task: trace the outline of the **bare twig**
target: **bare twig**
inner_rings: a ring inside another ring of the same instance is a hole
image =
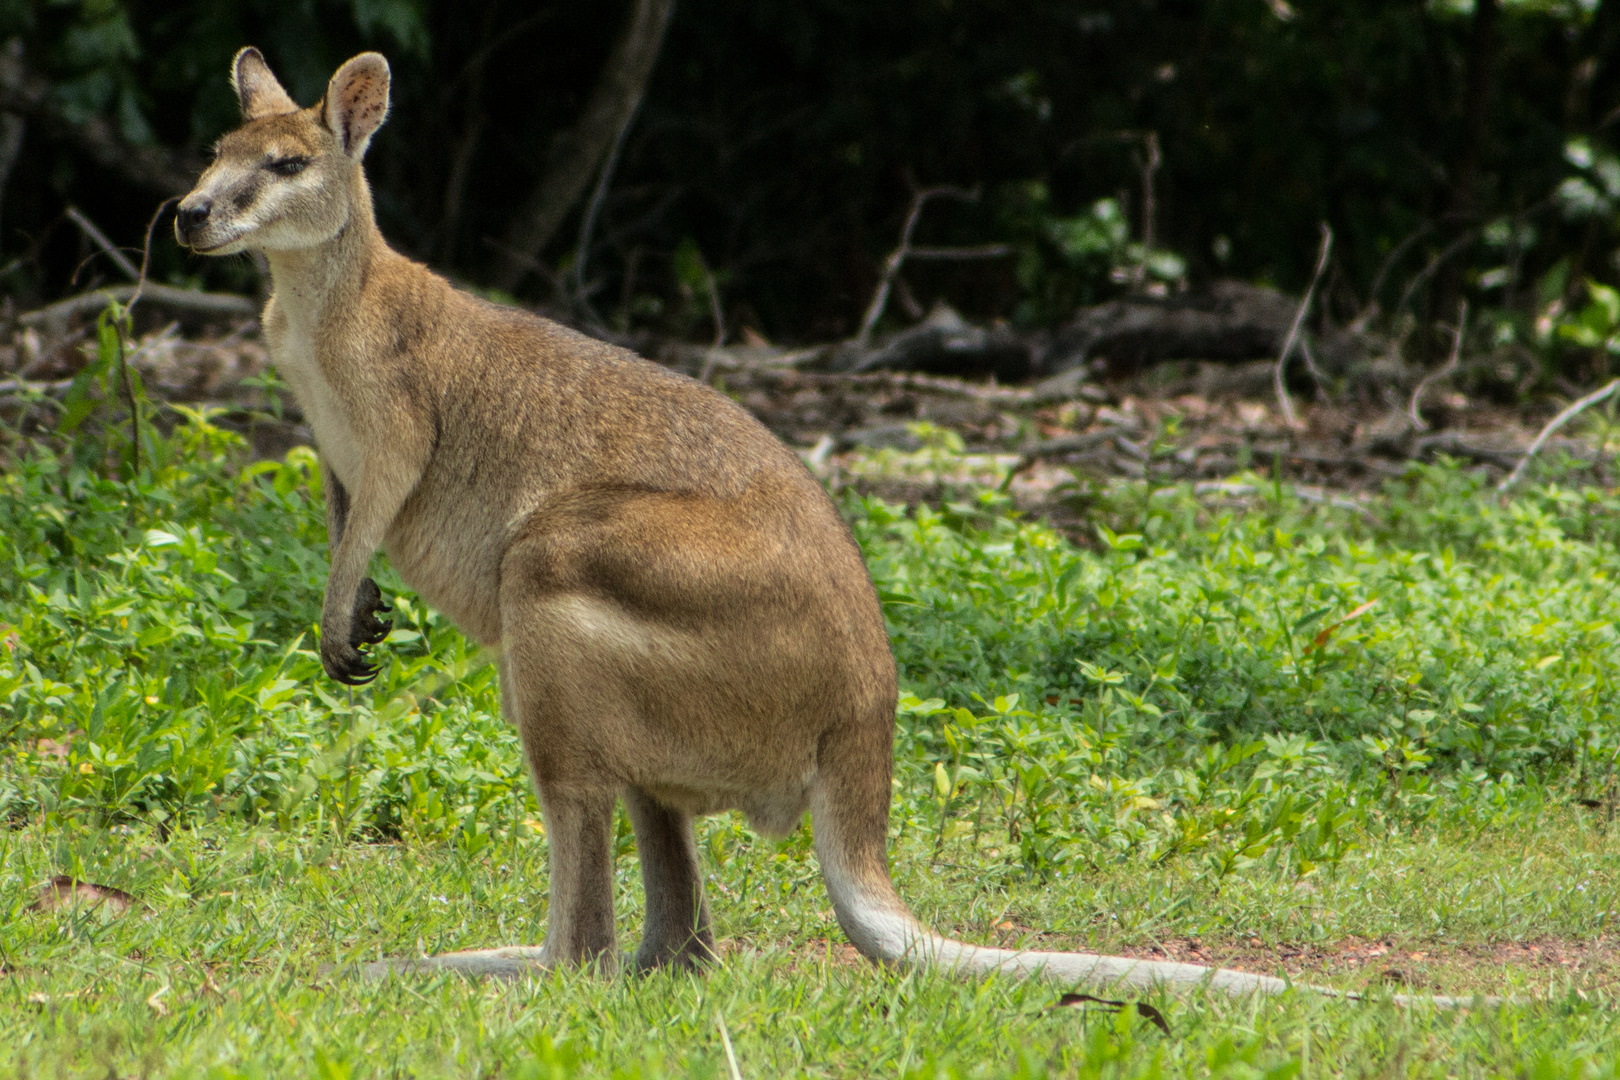
[[[127,309],[132,309],[148,288],[147,276],[153,239],[157,225],[166,211],[174,204],[179,201],[179,197],[171,197],[159,205],[148,225],[142,251],[142,260],[138,274],[136,287],[127,304]]]
[[[597,182],[582,218],[573,271],[574,293],[583,298],[585,269],[589,253],[591,235],[611,184],[622,149],[639,109],[639,98],[618,132],[602,167]]]
[[[1327,264],[1333,241],[1333,232],[1327,222],[1320,224],[1321,239],[1318,257],[1312,279],[1300,304],[1285,340],[1274,369],[1274,387],[1286,425],[1292,429],[1298,422],[1285,383],[1286,364],[1301,330],[1316,290]]]
[[[1438,370],[1423,378],[1413,391],[1408,408],[1408,415],[1415,430],[1424,431],[1428,425],[1422,420],[1419,409],[1423,394],[1431,384],[1447,376],[1457,368],[1465,335],[1468,311],[1466,298],[1460,301],[1452,349],[1447,362]]]
[[[1408,282],[1394,311],[1399,312],[1405,308],[1420,287],[1435,274],[1441,265],[1478,237],[1479,229],[1476,227],[1466,230],[1440,252],[1434,256],[1416,276]]]
[[[1531,460],[1549,438],[1553,434],[1571,419],[1586,409],[1614,395],[1620,388],[1620,379],[1616,379],[1596,391],[1581,398],[1563,410],[1546,425],[1527,449],[1517,466],[1498,486],[1498,493],[1505,493],[1519,480]]]
[[[64,215],[71,221],[98,247],[108,256],[125,276],[133,280],[139,280],[141,273],[122,251],[86,216],[74,206],[68,206]]]
[[[857,347],[863,349],[869,345],[872,334],[886,307],[895,277],[907,257],[912,254],[911,239],[926,203],[937,197],[949,197],[971,202],[978,200],[978,191],[949,186],[939,186],[917,190],[914,195],[897,246],[886,259],[879,283],[874,292],[854,341]]]
[[[179,201],[179,197],[171,197],[160,203],[149,222],[144,239],[141,264],[136,276],[135,288],[121,314],[121,323],[115,327],[118,349],[120,374],[130,413],[132,456],[132,480],[138,484],[141,450],[139,401],[134,388],[125,330],[132,329],[131,315],[147,286],[147,278],[152,244],[157,225],[167,210]]]
[[[963,261],[998,258],[1012,254],[1014,250],[1010,244],[986,244],[982,245],[948,247],[914,246],[908,250],[908,258],[915,259],[949,261]]]
[[[1163,161],[1157,132],[1151,130],[1141,134],[1145,154],[1138,162],[1142,177],[1142,217],[1141,232],[1143,251],[1142,259],[1134,271],[1133,286],[1140,287],[1145,279],[1155,240],[1155,222],[1156,212],[1155,181],[1156,173]]]
[[[519,285],[530,267],[529,259],[538,260],[574,205],[585,193],[612,146],[636,112],[661,51],[676,0],[634,0],[626,22],[605,63],[577,121],[553,140],[548,162],[537,183],[510,222],[500,251],[506,256],[495,270],[493,284],[509,292]]]
[[[1351,325],[1352,332],[1363,330],[1381,310],[1378,299],[1388,275],[1399,260],[1415,243],[1430,232],[1434,226],[1431,222],[1427,222],[1394,246],[1380,265],[1369,289],[1367,304]]]

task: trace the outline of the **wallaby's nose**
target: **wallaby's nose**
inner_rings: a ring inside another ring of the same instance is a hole
[[[183,237],[189,237],[207,221],[212,208],[212,203],[210,199],[204,198],[188,206],[183,204],[179,209],[177,215],[177,222],[179,230]]]

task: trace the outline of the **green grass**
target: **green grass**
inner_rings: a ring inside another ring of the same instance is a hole
[[[1612,1075],[1620,1038],[1613,966],[1598,974],[1434,969],[1434,980],[1448,991],[1514,992],[1536,1003],[1463,1014],[1332,1001],[1301,993],[1270,1001],[1153,995],[1172,1027],[1169,1039],[1138,1018],[1052,1007],[1060,987],[889,973],[847,959],[808,853],[747,841],[713,872],[713,901],[727,953],[723,967],[705,976],[608,977],[571,971],[508,987],[439,976],[370,984],[321,972],[356,959],[539,938],[544,907],[544,841],[520,839],[473,856],[444,844],[346,844],[316,835],[217,825],[159,840],[148,830],[21,829],[6,838],[0,904],[9,976],[0,981],[0,1044],[18,1075],[329,1076],[725,1076],[716,1013],[724,1016],[745,1076],[1072,1076],[1107,1067],[1112,1075],[1291,1075],[1311,1041],[1312,1075],[1408,1072],[1420,1075]],[[1120,866],[1077,882],[990,884],[965,871],[930,872],[927,850],[904,844],[896,857],[901,890],[941,927],[986,941],[1005,919],[1053,932],[1044,944],[1137,949],[1174,936],[1199,935],[1216,951],[1235,940],[1336,942],[1349,933],[1442,955],[1472,942],[1519,936],[1591,937],[1601,919],[1576,890],[1614,895],[1620,845],[1575,820],[1555,815],[1530,837],[1425,835],[1382,842],[1305,891],[1280,875],[1245,874],[1220,889],[1165,867]],[[92,911],[27,912],[35,884],[64,867],[137,893],[145,907],[115,917]],[[632,854],[619,860],[621,941],[634,942],[641,907]],[[1339,986],[1367,986],[1365,977],[1337,977]]]
[[[913,511],[857,498],[845,506],[884,597],[903,685],[893,823],[897,882],[922,917],[960,937],[1057,948],[1178,952],[1380,994],[1393,970],[1413,989],[1517,994],[1504,1009],[1450,1014],[1291,995],[1271,1002],[1155,997],[1172,1024],[1169,1038],[1133,1014],[1050,1008],[1061,988],[888,973],[848,959],[806,833],[768,844],[728,815],[701,826],[726,964],[702,979],[563,973],[512,987],[420,978],[366,985],[328,972],[373,957],[540,939],[545,907],[544,840],[514,734],[498,716],[492,666],[439,617],[402,594],[381,678],[352,699],[322,677],[312,647],[325,561],[317,472],[307,451],[242,470],[234,440],[197,418],[164,437],[148,429],[140,478],[93,422],[54,451],[18,451],[0,480],[0,1063],[21,1075],[726,1075],[717,1013],[734,1039],[744,1076],[1341,1075],[1612,1075],[1620,848],[1610,827],[1619,783],[1620,641],[1612,621],[1620,499],[1546,484],[1501,505],[1466,471],[1415,467],[1362,514],[1297,502],[1282,488],[1240,510],[1139,486],[1075,491],[1097,531],[1079,544],[1010,513],[995,494]],[[132,892],[135,910],[30,910],[42,884],[59,873]],[[640,921],[632,836],[620,825],[621,943],[631,947]],[[1512,942],[1556,946],[1577,963],[1528,962]]]

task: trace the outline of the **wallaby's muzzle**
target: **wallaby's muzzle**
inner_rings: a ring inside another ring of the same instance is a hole
[[[212,199],[194,193],[183,200],[178,209],[175,227],[177,240],[184,246],[194,246],[195,240],[208,220],[213,206]]]

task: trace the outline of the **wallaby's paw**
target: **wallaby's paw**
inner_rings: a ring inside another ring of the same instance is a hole
[[[352,687],[372,682],[381,666],[372,662],[361,650],[381,643],[392,629],[392,621],[378,618],[378,613],[389,613],[393,608],[383,602],[380,589],[373,579],[364,578],[356,590],[350,628],[345,642],[341,635],[323,633],[320,651],[323,665],[328,675],[339,682]]]
[[[392,621],[379,619],[376,614],[392,612],[391,606],[383,602],[379,586],[369,577],[362,580],[356,591],[349,640],[350,645],[358,648],[381,643],[392,629]]]
[[[324,669],[331,678],[346,685],[357,686],[369,683],[376,677],[380,667],[368,662],[365,656],[354,646],[336,639],[323,637],[320,652]]]

